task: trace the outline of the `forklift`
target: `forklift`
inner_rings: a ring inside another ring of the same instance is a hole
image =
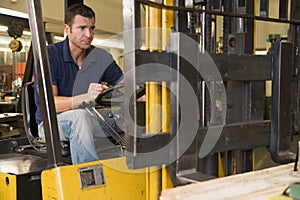
[[[291,143],[294,135],[299,132],[299,56],[297,52],[299,45],[299,17],[296,9],[300,6],[299,1],[291,0],[290,20],[288,18],[288,1],[280,0],[280,16],[277,20],[266,15],[254,16],[254,1],[220,0],[166,0],[162,2],[142,0],[123,0],[124,33],[124,84],[110,89],[96,99],[96,103],[120,107],[114,116],[122,116],[119,124],[125,135],[120,134],[102,120],[93,103],[83,101],[82,108],[92,113],[102,126],[106,127],[121,154],[92,162],[77,164],[72,164],[59,138],[49,66],[40,0],[27,0],[30,28],[32,35],[32,52],[36,68],[46,139],[45,144],[39,144],[31,134],[27,134],[26,140],[7,141],[7,151],[0,154],[0,178],[1,182],[0,199],[50,199],[111,199],[150,200],[159,199],[161,191],[170,188],[230,175],[253,171],[254,149],[260,147],[266,147],[275,163],[282,164],[296,162],[296,152],[291,151]],[[274,39],[267,55],[254,55],[254,24],[255,20],[288,23],[290,27],[288,41],[283,41],[279,38]],[[217,52],[215,34],[216,16],[222,16],[224,25],[222,51]],[[272,81],[272,90],[270,118],[265,118],[265,83],[268,79]],[[29,101],[30,96],[25,96],[32,85],[25,83],[22,91],[23,101]],[[261,13],[268,13],[268,0],[260,0]],[[31,106],[27,107],[23,104],[23,118],[30,119]],[[145,90],[146,100],[144,104],[136,101]],[[123,93],[120,98],[116,94],[119,87],[123,87]],[[26,132],[32,131],[29,124],[25,125]],[[137,85],[143,85],[141,91],[137,91]]]

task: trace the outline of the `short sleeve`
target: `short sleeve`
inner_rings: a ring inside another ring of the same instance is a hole
[[[120,68],[114,60],[108,67],[105,71],[103,75],[99,81],[100,82],[106,82],[111,85],[115,85],[123,78],[123,74]]]

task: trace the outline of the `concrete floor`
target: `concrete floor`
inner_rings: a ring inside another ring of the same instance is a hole
[[[270,154],[266,148],[264,147],[261,148],[258,148],[254,150],[254,158],[255,162],[254,166],[254,170],[258,170],[267,168],[275,166],[276,166],[280,165],[272,161]],[[291,144],[291,151],[295,153],[296,153],[298,144],[298,141],[300,141],[300,135],[295,135]]]

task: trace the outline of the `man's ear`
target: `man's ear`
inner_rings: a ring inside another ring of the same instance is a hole
[[[71,27],[67,24],[64,24],[64,31],[66,35],[67,33],[67,36],[70,32]]]

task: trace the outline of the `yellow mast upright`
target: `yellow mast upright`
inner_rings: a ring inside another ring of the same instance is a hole
[[[147,82],[146,85],[146,132],[149,134],[161,132],[161,86],[155,82]],[[161,51],[161,39],[162,41],[161,32],[161,9],[151,7],[147,7],[146,12],[146,25],[147,33],[146,37],[147,49],[150,51]],[[148,169],[149,171],[146,176],[147,185],[146,188],[147,200],[157,200],[159,197],[161,189],[161,171],[155,167],[149,167]]]
[[[170,92],[168,88],[168,86],[166,82],[162,82],[162,132],[170,132]],[[162,50],[166,50],[167,45],[168,45],[170,38],[171,31],[171,27],[174,26],[174,12],[173,10],[169,10],[163,9],[162,12]],[[169,188],[173,186],[172,182],[170,180],[169,175],[166,169],[166,166],[162,166],[162,190]],[[174,4],[174,0],[164,0],[164,4],[169,6],[173,6]]]
[[[162,132],[170,132],[170,108],[169,101],[170,95],[167,84],[166,82],[159,83],[155,82],[148,82],[146,85],[146,133],[151,134]],[[174,12],[170,10],[161,9],[148,6],[146,10],[146,29],[147,27],[146,39],[147,49],[150,51],[159,51],[166,50],[170,38],[171,28],[174,24]],[[150,170],[147,176],[148,200],[158,199],[160,194],[161,190],[172,187],[172,184],[170,180],[165,166],[162,166],[162,170],[156,169],[153,167],[148,169]],[[164,0],[164,5],[174,5],[174,0]]]

